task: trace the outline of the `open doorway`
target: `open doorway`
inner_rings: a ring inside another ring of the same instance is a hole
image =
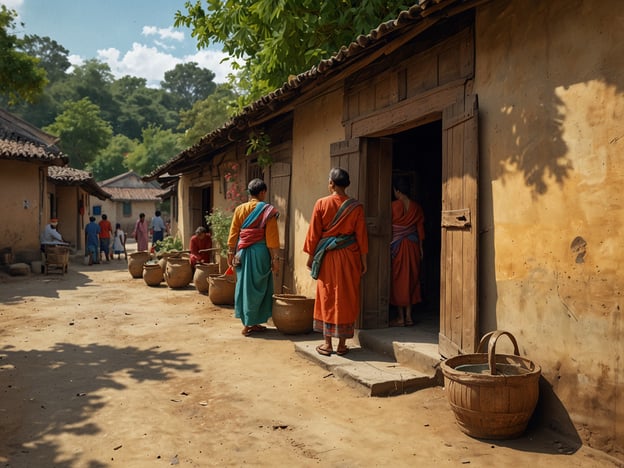
[[[392,135],[393,146],[392,153],[392,176],[400,175],[407,177],[410,182],[411,192],[410,197],[422,206],[425,218],[425,238],[423,248],[424,252],[420,279],[422,295],[422,303],[412,306],[412,314],[416,324],[430,328],[437,333],[439,329],[440,313],[440,273],[442,190],[442,121],[435,121],[424,125],[410,129],[401,133]],[[390,305],[390,320],[396,316],[396,309]]]

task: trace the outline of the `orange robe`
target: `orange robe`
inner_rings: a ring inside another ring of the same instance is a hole
[[[397,306],[406,306],[422,302],[420,282],[421,252],[420,244],[404,237],[400,243],[397,254],[392,260],[392,277],[390,303]],[[424,228],[424,214],[420,205],[414,201],[410,201],[408,210],[406,212],[403,202],[395,199],[392,203],[392,226],[415,226],[420,242],[424,240],[425,233]]]
[[[322,237],[355,234],[356,242],[342,249],[329,250],[325,253],[318,276],[314,312],[315,322],[319,321],[328,324],[334,325],[333,329],[339,334],[342,325],[346,325],[346,329],[351,329],[351,337],[353,332],[353,328],[360,311],[360,287],[362,266],[361,261],[361,254],[368,254],[368,240],[364,212],[361,205],[355,208],[343,221],[328,229],[342,202],[348,198],[334,194],[317,200],[314,207],[303,250],[313,257],[317,246]]]

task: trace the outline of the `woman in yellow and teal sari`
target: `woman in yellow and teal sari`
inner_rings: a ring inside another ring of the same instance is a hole
[[[228,264],[236,269],[237,280],[235,291],[235,317],[240,318],[244,326],[241,334],[248,336],[253,332],[261,332],[266,330],[264,324],[272,314],[272,298],[274,290],[273,275],[279,268],[279,236],[277,224],[278,213],[275,207],[263,201],[267,195],[267,185],[262,179],[253,179],[248,185],[249,201],[240,205],[235,209],[228,239]]]

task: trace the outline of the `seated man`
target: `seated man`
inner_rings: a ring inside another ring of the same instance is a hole
[[[57,229],[58,223],[58,219],[52,218],[49,223],[45,226],[44,230],[40,237],[41,247],[41,252],[45,252],[45,245],[68,245],[68,243],[64,241],[63,237]]]

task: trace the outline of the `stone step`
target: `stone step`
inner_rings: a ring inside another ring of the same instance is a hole
[[[424,324],[413,327],[398,327],[370,330],[357,330],[353,341],[362,347],[380,354],[389,358],[401,365],[415,370],[431,377],[443,380],[441,373],[440,366],[442,359],[438,351],[438,333],[436,327]]]
[[[442,384],[437,371],[425,373],[399,363],[387,354],[383,354],[359,345],[356,339],[347,343],[351,349],[346,356],[339,356],[334,353],[330,356],[322,356],[316,351],[316,347],[323,343],[322,339],[307,341],[299,341],[294,343],[295,351],[303,357],[321,366],[353,388],[368,396],[384,397],[414,392],[420,389]],[[400,355],[407,356],[408,352],[399,351]],[[366,339],[367,343],[372,341],[370,336]]]

